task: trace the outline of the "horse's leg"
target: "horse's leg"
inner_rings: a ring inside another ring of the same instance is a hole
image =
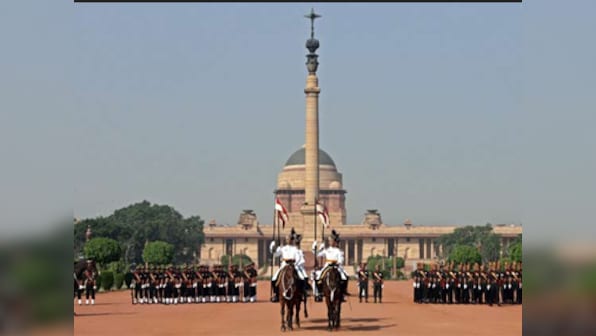
[[[305,318],[308,318],[307,303],[307,299],[308,297],[305,293],[303,298],[304,302],[304,312]]]
[[[341,298],[340,300],[337,304],[337,319],[335,323],[335,327],[339,329],[339,324],[341,320]]]
[[[333,325],[332,326],[333,318],[333,310],[331,304],[332,304],[329,299],[330,298],[326,298],[328,311],[328,330],[331,331],[332,331]]]
[[[286,329],[285,320],[285,300],[282,296],[280,299],[281,311],[281,331],[284,331],[284,333]]]
[[[295,309],[296,309],[295,315],[296,325],[299,329],[300,327],[300,320],[299,316],[300,314],[300,310],[301,298],[297,298],[295,299],[296,305]]]
[[[287,318],[287,322],[289,330],[293,330],[293,309],[294,307],[293,300],[289,300],[288,302],[287,300],[288,307]]]

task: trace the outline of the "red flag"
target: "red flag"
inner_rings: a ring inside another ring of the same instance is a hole
[[[275,209],[279,220],[281,220],[282,224],[282,228],[285,228],[285,224],[289,219],[288,213],[286,209],[278,198],[276,198],[276,200]]]

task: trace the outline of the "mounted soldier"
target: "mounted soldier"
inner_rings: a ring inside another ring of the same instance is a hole
[[[343,268],[343,264],[344,258],[343,252],[337,247],[339,243],[339,234],[334,230],[332,230],[332,234],[327,238],[329,246],[325,249],[324,245],[321,242],[319,252],[316,257],[324,257],[326,261],[321,272],[317,275],[316,279],[319,292],[322,292],[320,281],[322,276],[330,266],[336,266],[339,271],[341,279],[342,301],[346,300],[345,299],[344,295],[350,295],[347,291],[348,279],[349,277]]]
[[[273,249],[275,246],[274,240],[270,246],[270,250],[273,254],[273,258],[276,257],[281,256],[282,262],[281,260],[280,268],[276,271],[271,280],[271,284],[274,291],[274,295],[271,299],[272,302],[279,302],[279,293],[278,288],[275,284],[281,271],[289,264],[295,265],[296,260],[299,258],[298,249],[294,246],[295,234],[290,234],[285,237],[284,245],[276,249],[274,253],[273,253]],[[292,228],[292,233],[296,233],[293,230]]]

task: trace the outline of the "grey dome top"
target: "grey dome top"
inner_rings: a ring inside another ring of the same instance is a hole
[[[293,153],[286,162],[284,166],[297,165],[305,165],[305,148],[303,147]],[[319,148],[319,165],[330,165],[335,167],[335,164],[331,157],[323,150]]]

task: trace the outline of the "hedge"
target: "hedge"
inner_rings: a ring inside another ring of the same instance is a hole
[[[125,275],[122,273],[116,273],[114,276],[114,281],[115,289],[117,290],[121,289],[124,281]]]
[[[112,289],[114,282],[114,275],[112,271],[103,271],[101,275],[101,282],[102,288],[106,291],[108,291]]]

